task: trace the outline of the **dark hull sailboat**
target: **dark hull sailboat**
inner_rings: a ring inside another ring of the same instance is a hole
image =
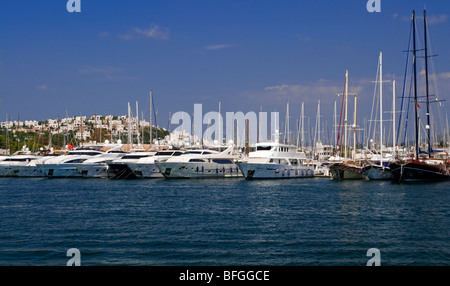
[[[358,165],[349,163],[336,163],[330,166],[330,172],[333,180],[357,180],[366,179],[366,176],[364,175],[364,171],[362,167]]]
[[[439,161],[435,160],[422,161],[415,160],[403,164],[399,163],[395,163],[391,168],[391,172],[395,181],[400,182],[428,182],[445,181],[450,180],[450,174],[447,166]]]
[[[431,158],[432,148],[430,130],[430,115],[429,102],[428,79],[428,63],[427,42],[427,29],[426,12],[424,11],[424,40],[425,64],[425,82],[427,113],[426,111],[427,125],[427,137],[429,153],[428,154],[429,158],[423,159],[418,157],[420,152],[418,133],[419,133],[418,110],[417,80],[416,61],[416,51],[417,53],[416,45],[415,12],[413,11],[412,23],[413,29],[413,51],[414,84],[415,129],[415,159],[411,161],[405,162],[398,161],[395,166],[391,166],[391,172],[393,173],[394,179],[399,182],[434,182],[450,180],[450,173],[447,160],[436,160]]]

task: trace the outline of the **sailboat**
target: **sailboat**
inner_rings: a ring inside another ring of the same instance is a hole
[[[345,90],[343,100],[344,102],[343,107],[345,108],[344,115],[344,158],[343,162],[334,163],[330,167],[330,172],[333,180],[355,180],[366,179],[366,176],[364,174],[363,166],[355,160],[356,156],[356,116],[357,98],[356,94],[352,94],[355,96],[354,101],[354,123],[352,126],[354,132],[353,137],[354,144],[352,152],[352,159],[350,162],[347,157],[347,145],[348,121],[347,119],[348,115],[347,109],[348,95],[348,69],[345,76]],[[338,147],[338,141],[336,147]]]
[[[450,179],[450,172],[447,164],[447,160],[432,159],[432,148],[430,134],[430,116],[429,103],[428,80],[428,58],[427,35],[427,28],[426,11],[424,11],[424,36],[425,40],[424,44],[425,60],[425,72],[427,113],[428,149],[428,158],[419,158],[420,151],[419,144],[419,131],[418,100],[417,88],[416,51],[417,53],[416,44],[415,12],[413,11],[412,19],[413,33],[413,48],[414,68],[414,90],[415,124],[415,156],[410,162],[398,161],[392,170],[395,180],[399,182],[428,182],[445,181]]]

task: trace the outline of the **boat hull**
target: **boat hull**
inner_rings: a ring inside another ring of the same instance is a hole
[[[36,166],[29,166],[25,165],[27,166],[1,166],[0,169],[0,177],[45,177],[45,175],[42,169]]]
[[[78,170],[78,165],[80,164],[44,164],[43,167],[43,171],[46,176],[50,178],[71,178],[82,177],[81,173]]]
[[[78,170],[82,177],[87,178],[108,178],[112,176],[111,172],[107,164],[91,164],[87,165],[81,164],[83,165],[78,166]]]
[[[379,166],[371,165],[364,168],[364,173],[366,177],[370,180],[393,180],[393,173],[392,173],[390,168],[383,167]]]
[[[157,166],[153,163],[143,164],[132,163],[128,163],[128,168],[133,172],[135,177],[138,178],[142,179],[153,178],[161,178],[165,177],[161,173]]]
[[[192,162],[187,162],[183,163],[177,162],[157,162],[156,164],[161,173],[164,177],[168,179],[183,178],[194,178],[198,179],[203,178],[234,178],[242,177],[242,174],[236,164],[228,164]]]
[[[275,164],[253,163],[242,162],[237,164],[242,173],[247,180],[260,179],[283,179],[306,178],[310,178],[314,177],[314,171],[313,167],[301,166],[289,166],[285,165]]]
[[[415,161],[404,164],[399,164],[396,168],[392,170],[393,174],[395,180],[399,182],[427,182],[446,181],[450,180],[450,176],[449,172],[444,165],[429,164],[425,162],[418,161]]]
[[[333,180],[364,180],[368,178],[364,175],[364,170],[360,167],[342,163],[338,163],[331,166],[330,167],[330,172]]]

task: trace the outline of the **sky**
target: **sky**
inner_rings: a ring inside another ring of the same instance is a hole
[[[287,101],[290,105],[290,125],[295,125],[300,113],[301,103],[305,103],[305,114],[313,127],[319,99],[322,122],[329,130],[332,126],[335,100],[340,110],[341,98],[337,94],[343,92],[345,71],[349,70],[349,92],[358,92],[358,119],[361,125],[371,114],[380,51],[383,51],[383,74],[386,81],[397,80],[396,93],[401,96],[406,63],[412,11],[417,13],[418,38],[423,36],[423,11],[426,6],[429,27],[430,51],[434,55],[431,76],[437,82],[433,94],[443,100],[449,100],[450,80],[450,2],[439,0],[380,0],[381,12],[368,13],[365,0],[328,1],[258,0],[201,0],[104,1],[80,0],[81,12],[68,13],[66,0],[23,1],[2,0],[0,6],[0,120],[44,120],[50,118],[86,115],[126,115],[129,101],[135,113],[136,100],[139,105],[139,113],[149,120],[149,93],[151,89],[160,127],[168,127],[169,115],[181,111],[193,113],[195,103],[203,105],[203,112],[216,111],[221,101],[221,112],[255,111],[280,112],[280,117],[284,117]],[[386,82],[383,109],[391,110],[392,84]],[[440,106],[443,118],[448,113],[450,104],[443,101]],[[418,72],[423,72],[423,63],[418,63]]]

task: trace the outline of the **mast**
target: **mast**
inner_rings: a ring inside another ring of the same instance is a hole
[[[396,93],[396,82],[397,81],[393,80],[393,113],[392,111],[393,115],[393,122],[392,126],[393,134],[393,154],[395,157],[396,149],[396,136],[395,127],[395,123],[396,117],[395,119],[396,107],[395,99]]]
[[[222,138],[221,134],[222,130],[221,130],[222,125],[221,120],[221,102],[219,101],[218,118],[218,133],[217,138],[219,145],[222,143]]]
[[[128,142],[127,147],[127,151],[129,151],[131,147],[131,120],[130,115],[131,111],[130,111],[131,109],[129,101],[128,103],[128,136],[127,140]]]
[[[427,131],[428,153],[428,157],[430,158],[432,149],[430,135],[430,129],[431,131],[430,124],[430,118],[429,97],[429,92],[428,71],[428,58],[427,37],[427,27],[426,12],[424,9],[424,41],[425,49],[424,47],[425,55],[425,70],[426,78],[425,76],[426,86],[426,98],[427,114],[426,112],[427,119],[427,123],[426,127]]]
[[[289,142],[289,103],[288,101],[286,111],[285,128],[284,140],[284,144],[288,144]]]
[[[337,142],[337,135],[338,137],[337,130],[337,110],[336,101],[335,99],[334,106],[334,133],[335,135],[334,142]]]
[[[415,17],[415,11],[413,10],[412,20],[413,22],[413,51],[414,83],[414,92],[415,114],[415,157],[417,161],[419,158],[419,137],[418,139],[419,133],[418,111],[417,109],[418,105],[417,94],[417,78],[416,57],[416,38]]]
[[[348,119],[348,105],[347,107],[348,99],[348,70],[346,70],[345,83],[344,104],[345,104],[344,125],[345,130],[344,133],[344,160],[346,163],[347,159],[347,131],[348,125],[347,127]]]
[[[356,129],[357,111],[357,96],[355,93],[354,98],[354,122],[353,127],[354,131],[353,140],[353,144],[354,146],[352,152],[352,160],[355,161],[356,157]]]
[[[382,68],[382,52],[380,52],[380,57],[379,61],[380,69],[380,81],[379,85],[380,91],[380,133],[380,165],[383,166],[382,162],[383,158],[382,143],[383,145],[383,121],[382,98],[383,90],[382,85],[383,87],[382,75],[383,77]]]
[[[301,150],[303,150],[304,144],[304,102],[302,102],[301,111],[301,141],[300,146]]]
[[[152,144],[153,139],[152,132],[152,90],[150,90],[150,123],[149,121],[150,129],[150,140],[149,145],[150,143],[150,149]]]
[[[318,108],[317,112],[318,128],[318,142],[322,141],[320,139],[320,100],[318,100]]]
[[[139,118],[138,105],[138,101],[136,101],[136,117],[137,123],[136,127],[137,133],[137,144],[140,145],[140,140],[139,125]]]

